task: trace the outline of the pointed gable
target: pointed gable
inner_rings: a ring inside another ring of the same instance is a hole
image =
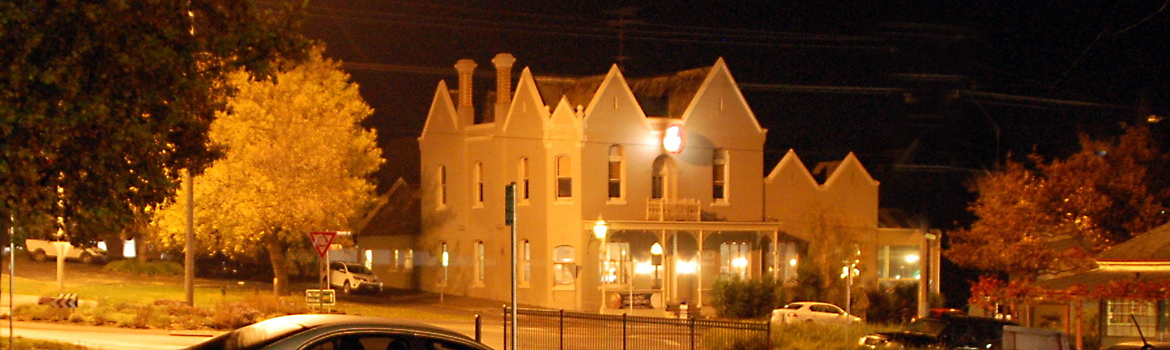
[[[550,117],[548,125],[546,129],[546,140],[551,141],[577,141],[581,140],[581,121],[571,107],[567,99],[562,97]]]
[[[766,130],[761,127],[723,59],[721,57],[710,70],[704,82],[699,88],[689,106],[682,116],[684,122],[691,131],[702,130],[705,135],[714,135],[727,136],[738,140],[749,139],[756,142],[763,142]]]
[[[506,115],[500,117],[498,122],[502,125],[501,134],[518,135],[530,135],[538,138],[544,130],[549,119],[549,112],[545,105],[539,90],[529,69],[525,68],[522,72],[515,93]]]
[[[799,185],[806,186],[810,188],[815,188],[819,185],[794,150],[790,149],[765,179],[765,183],[778,183],[782,182],[788,185]]]
[[[613,65],[600,85],[589,104],[584,110],[584,122],[583,126],[591,141],[610,142],[621,142],[627,135],[636,134],[638,130],[650,130],[645,113],[617,65]]]
[[[425,139],[429,133],[454,133],[458,132],[459,128],[457,121],[458,114],[445,81],[440,81],[437,88],[422,132],[419,138],[421,140]]]
[[[850,187],[857,186],[868,186],[877,187],[880,183],[873,179],[854,154],[851,151],[825,182],[825,187],[830,188],[842,183],[847,182]]]

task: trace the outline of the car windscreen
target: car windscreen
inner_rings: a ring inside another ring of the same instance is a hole
[[[190,350],[248,350],[257,349],[294,333],[302,331],[305,327],[297,323],[283,322],[278,318],[261,322],[240,328],[217,336],[188,348]]]
[[[900,330],[903,332],[937,336],[943,332],[947,325],[947,322],[935,319],[926,318],[922,318],[909,323]]]
[[[347,268],[349,272],[354,273],[372,275],[373,273],[363,265],[351,264],[346,264]]]
[[[781,307],[780,309],[794,310],[798,310],[805,304],[801,303],[790,303]]]

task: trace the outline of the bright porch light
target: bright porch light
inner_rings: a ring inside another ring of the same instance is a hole
[[[679,260],[676,265],[676,269],[679,274],[694,274],[696,271],[696,264],[692,261],[685,261]]]

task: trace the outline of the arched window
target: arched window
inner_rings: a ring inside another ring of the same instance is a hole
[[[624,152],[621,145],[614,145],[610,147],[608,163],[608,197],[611,199],[620,199],[624,197],[624,180],[625,176],[624,161]]]
[[[520,274],[521,282],[522,284],[527,285],[531,282],[532,267],[531,262],[531,245],[529,240],[523,240],[522,245],[521,259],[522,273]]]
[[[572,178],[571,159],[567,156],[561,155],[556,158],[555,170],[556,180],[556,195],[558,199],[568,199],[572,197]]]
[[[658,157],[653,164],[651,197],[655,199],[673,198],[674,179],[675,173],[673,160],[667,156],[663,155]]]
[[[715,201],[725,201],[727,198],[727,179],[728,175],[727,168],[727,151],[723,149],[715,149],[714,152],[712,162],[712,196]]]
[[[476,206],[482,206],[484,201],[484,187],[483,170],[483,166],[482,162],[476,162],[474,165],[474,187],[476,202]]]
[[[575,284],[576,265],[575,262],[575,248],[567,245],[557,246],[554,251],[554,282],[556,286],[571,286]]]

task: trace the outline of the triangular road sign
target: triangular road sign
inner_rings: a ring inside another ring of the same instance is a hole
[[[313,245],[320,257],[324,258],[337,233],[332,231],[319,231],[310,233],[310,238]]]

